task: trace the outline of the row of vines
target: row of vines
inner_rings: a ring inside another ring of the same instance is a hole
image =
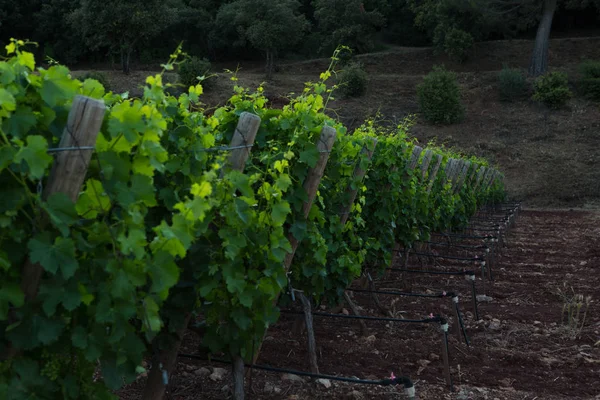
[[[406,247],[434,232],[461,228],[480,205],[504,197],[501,175],[480,158],[462,156],[443,148],[430,147],[422,151],[408,135],[410,120],[391,130],[369,121],[352,133],[325,112],[336,87],[327,84],[335,69],[335,55],[329,70],[282,109],[270,109],[260,87],[253,92],[237,86],[227,105],[208,112],[201,103],[201,84],[176,97],[170,94],[160,75],[148,77],[141,99],[107,92],[96,80],[75,81],[65,66],[36,67],[33,55],[24,50],[28,43],[14,40],[7,46],[8,56],[0,65],[0,399],[105,399],[143,372],[143,359],[152,361],[146,398],[161,398],[183,331],[192,324],[212,354],[221,352],[247,362],[255,356],[267,327],[278,320],[277,300],[289,301],[290,288],[297,288],[318,301],[335,304],[342,298],[345,288],[360,275],[363,265],[387,267],[397,246]],[[85,178],[71,195],[55,188],[73,184],[68,176],[56,176],[57,158],[89,160]],[[85,112],[94,109],[97,134],[93,150],[67,140],[80,123],[94,124],[94,118],[72,120],[76,108]],[[183,56],[178,49],[163,69],[172,70]]]

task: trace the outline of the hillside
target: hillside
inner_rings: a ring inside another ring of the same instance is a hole
[[[488,158],[498,163],[506,175],[507,187],[512,197],[525,200],[527,206],[594,208],[600,206],[600,171],[596,167],[600,154],[600,106],[576,95],[564,110],[550,111],[531,101],[504,103],[499,100],[497,88],[497,73],[505,62],[512,67],[526,68],[533,43],[527,40],[515,40],[478,43],[469,62],[461,65],[452,62],[442,55],[435,55],[432,49],[395,47],[383,52],[358,56],[368,70],[370,82],[366,95],[357,99],[342,99],[330,103],[331,108],[350,128],[355,127],[365,118],[379,111],[391,124],[409,114],[418,113],[415,88],[434,65],[444,63],[448,69],[456,71],[463,90],[463,99],[467,109],[465,121],[451,126],[432,126],[419,119],[412,132],[423,143],[431,140]],[[566,71],[576,94],[577,65],[584,59],[600,59],[600,37],[555,39],[551,41],[549,63],[551,69]],[[328,58],[292,63],[283,63],[273,81],[264,86],[269,98],[277,104],[285,104],[285,94],[301,91],[304,82],[317,79],[320,72],[327,68]],[[110,72],[108,77],[114,91],[130,90],[132,95],[139,94],[139,87],[149,71],[137,71],[126,77],[117,72]],[[253,87],[263,82],[264,74],[259,66],[241,63],[237,77],[243,86]],[[228,75],[220,76],[216,89],[206,95],[205,100],[209,105],[222,104],[230,94]],[[236,69],[237,65],[220,65],[219,68]]]

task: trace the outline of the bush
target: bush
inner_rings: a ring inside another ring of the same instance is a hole
[[[87,79],[92,79],[98,81],[104,88],[106,92],[110,92],[110,85],[108,80],[105,74],[101,72],[97,71],[89,71],[80,77],[79,80],[83,82]]]
[[[534,82],[534,94],[533,99],[543,103],[551,108],[557,109],[565,105],[568,100],[572,97],[572,94],[568,87],[568,78],[566,73],[558,72],[552,72],[539,77]]]
[[[368,80],[368,76],[361,63],[351,63],[339,74],[340,90],[344,97],[358,97],[362,95],[366,92]]]
[[[461,98],[460,88],[456,80],[455,74],[447,70],[443,67],[436,66],[425,78],[423,82],[417,88],[419,106],[426,119],[431,122],[449,124],[458,122],[462,120],[464,116],[464,108],[461,103]]]
[[[337,65],[344,66],[349,65],[351,62],[353,58],[353,52],[351,48],[347,47],[342,47],[339,52],[337,56],[339,60]]]
[[[500,95],[501,100],[506,101],[512,101],[524,98],[527,92],[527,81],[525,75],[518,69],[512,69],[504,66],[502,70],[498,75]]]
[[[187,59],[179,65],[178,70],[179,82],[185,86],[186,88],[190,86],[196,85],[200,82],[198,78],[208,75],[212,67],[210,61],[204,58],[192,57]],[[204,89],[208,89],[215,80],[211,78],[202,81],[201,83]]]
[[[594,61],[588,60],[579,65],[579,70],[581,77],[578,83],[578,87],[585,96],[593,100],[600,101],[600,61]]]
[[[451,59],[461,63],[467,60],[470,51],[474,45],[474,39],[471,34],[460,29],[453,28],[448,32],[446,33],[444,41],[444,49]]]

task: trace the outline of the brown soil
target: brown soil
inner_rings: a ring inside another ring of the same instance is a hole
[[[320,371],[326,374],[379,380],[390,375],[408,375],[414,380],[419,399],[549,399],[600,399],[600,306],[597,289],[600,284],[600,271],[597,267],[600,261],[600,214],[586,211],[548,211],[531,210],[523,212],[507,237],[505,250],[494,268],[495,281],[485,286],[492,301],[479,303],[480,321],[475,321],[467,283],[463,278],[424,278],[420,275],[413,276],[413,293],[438,293],[443,290],[459,292],[468,335],[472,345],[468,348],[456,335],[449,299],[380,296],[380,300],[398,318],[422,318],[431,313],[448,316],[452,325],[450,331],[450,366],[456,389],[453,394],[445,387],[440,352],[441,335],[438,328],[432,325],[367,321],[369,333],[362,337],[358,324],[352,320],[314,316]],[[382,399],[403,398],[401,388],[362,385],[336,382],[328,389],[305,378],[303,383],[283,380],[281,374],[253,371],[249,392],[249,399]],[[283,313],[280,321],[270,329],[258,364],[308,371],[304,336],[293,333],[294,316]],[[169,390],[169,399],[230,399],[230,373],[217,382],[198,375],[200,366],[228,368],[223,365],[181,359]],[[575,294],[592,297],[582,331],[567,329],[561,318],[565,298]],[[363,315],[381,316],[370,298],[361,293],[354,293],[354,300]],[[403,289],[403,284],[397,272],[377,281],[378,289]],[[474,269],[472,261],[439,260],[438,270]],[[120,392],[121,399],[138,399],[145,379],[141,380]],[[183,351],[194,354],[199,349],[198,338],[192,333],[187,334]],[[431,248],[435,253],[471,258],[479,251],[447,251],[439,246]],[[419,266],[422,261],[413,256],[409,265]],[[482,281],[477,279],[478,292],[482,293]]]
[[[533,42],[528,40],[513,40],[478,43],[469,62],[457,65],[442,55],[436,55],[431,48],[411,48],[395,47],[383,52],[357,56],[365,64],[370,79],[367,92],[362,98],[337,100],[330,103],[331,113],[336,115],[351,128],[356,127],[366,118],[380,112],[388,123],[397,122],[407,115],[419,113],[415,88],[435,64],[445,64],[447,68],[456,71],[463,90],[463,100],[466,107],[466,119],[461,123],[450,126],[432,126],[420,120],[411,132],[423,143],[432,141],[488,158],[497,163],[505,173],[507,186],[512,196],[526,201],[531,206],[548,206],[597,208],[600,204],[600,170],[594,167],[599,161],[600,135],[600,107],[576,95],[564,110],[550,111],[529,100],[513,103],[503,103],[498,100],[497,73],[505,62],[514,67],[527,68]],[[600,59],[600,37],[555,39],[551,40],[549,62],[551,69],[568,72],[573,89],[576,93],[577,66],[584,59]],[[273,80],[265,85],[267,95],[277,107],[282,106],[288,93],[301,91],[305,81],[315,81],[329,63],[328,58],[281,65]],[[136,71],[127,77],[116,71],[106,71],[113,91],[130,91],[131,96],[139,96],[146,76],[156,72]],[[221,74],[215,89],[205,95],[205,102],[211,106],[225,103],[232,92],[228,74]],[[242,64],[237,76],[241,85],[252,88],[264,81],[264,73],[253,63]],[[176,74],[167,74],[167,80],[176,81]],[[235,70],[237,65],[219,65]]]

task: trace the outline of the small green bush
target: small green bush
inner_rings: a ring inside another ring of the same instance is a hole
[[[600,101],[600,61],[596,61],[588,60],[579,65],[579,71],[581,75],[578,84],[579,90],[587,97],[596,101]]]
[[[80,77],[79,80],[83,82],[87,79],[92,79],[98,81],[104,88],[106,92],[110,92],[110,85],[108,80],[105,74],[101,72],[97,71],[89,71]]]
[[[568,87],[568,78],[566,73],[558,72],[551,72],[537,78],[534,82],[534,92],[533,99],[543,103],[549,107],[555,109],[557,109],[565,105],[572,96],[572,94]]]
[[[461,63],[467,60],[470,52],[474,45],[474,39],[471,34],[460,29],[454,28],[446,33],[444,41],[444,50],[449,56],[453,60]]]
[[[206,58],[190,57],[178,66],[178,70],[179,82],[185,86],[186,88],[190,86],[196,85],[200,82],[198,78],[209,75],[212,65]],[[201,83],[204,89],[209,89],[214,80],[213,78],[209,78],[202,81]]]
[[[338,60],[339,58],[338,65],[342,67],[349,65],[353,59],[353,50],[347,47],[342,47],[344,48],[341,48],[337,56]]]
[[[527,81],[525,75],[518,69],[514,69],[504,66],[502,70],[498,75],[500,95],[501,101],[513,101],[524,98],[527,93]]]
[[[444,67],[435,66],[432,72],[427,75],[422,83],[417,88],[418,100],[420,109],[426,119],[431,122],[435,123],[450,124],[460,122],[464,116],[464,108],[461,102],[461,92],[454,73],[446,70]]]
[[[368,80],[368,76],[362,64],[358,63],[351,63],[338,75],[340,88],[340,91],[344,97],[357,97],[361,96],[366,92]]]

